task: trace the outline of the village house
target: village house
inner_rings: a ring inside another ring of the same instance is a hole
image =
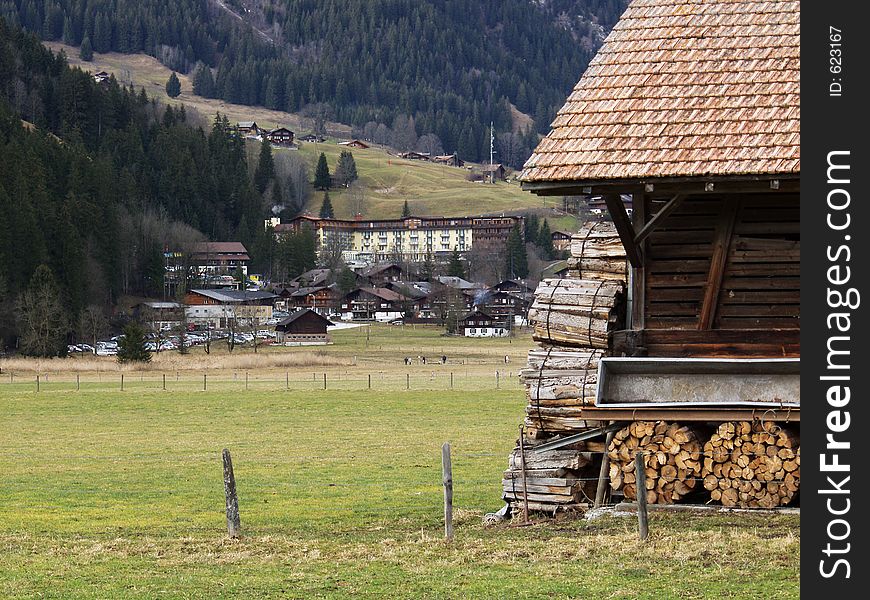
[[[306,134],[306,135],[299,137],[299,141],[313,143],[320,143],[325,142],[325,138],[321,136],[313,134]]]
[[[237,123],[236,130],[241,137],[260,138],[265,131],[265,130],[259,127],[255,121],[242,121]]]
[[[475,297],[473,307],[481,310],[502,323],[512,323],[518,325],[523,325],[527,323],[527,315],[532,302],[532,296],[497,290],[493,288]]]
[[[556,230],[551,232],[551,239],[554,250],[561,252],[569,250],[570,248],[572,233],[566,231]]]
[[[93,78],[96,83],[101,84],[109,81],[111,76],[110,74],[105,71],[101,71],[93,74]]]
[[[317,268],[305,272],[293,279],[289,282],[288,287],[295,288],[309,287],[326,285],[332,277],[332,270],[327,268]]]
[[[358,288],[341,297],[339,309],[342,321],[373,321],[386,322],[403,318],[406,310],[413,310],[413,301],[406,297],[392,290],[384,288]]]
[[[246,248],[241,242],[202,242],[195,245],[189,258],[190,265],[194,269],[197,276],[207,280],[216,276],[233,276],[240,271],[243,275],[247,276],[250,257]]]
[[[454,152],[453,154],[445,155],[439,155],[432,157],[432,161],[437,163],[455,167],[463,167],[466,163],[458,157],[457,153]]]
[[[191,289],[185,294],[186,319],[200,328],[221,329],[238,326],[246,326],[255,323],[263,323],[272,318],[273,304],[278,295],[269,292],[259,291],[204,289]]]
[[[329,343],[328,327],[333,325],[333,323],[313,310],[306,308],[297,310],[275,325],[276,343],[288,346],[319,345],[324,345]]]
[[[264,134],[271,144],[279,146],[292,146],[294,142],[294,132],[284,127],[280,127],[269,131]]]
[[[361,286],[380,287],[390,282],[396,282],[401,280],[405,274],[405,270],[400,265],[393,263],[381,263],[360,270],[357,274],[357,278]]]
[[[147,325],[150,329],[163,331],[171,329],[177,329],[181,324],[184,318],[184,305],[173,301],[143,301],[135,306],[133,310],[133,315],[135,319]]]
[[[351,148],[360,149],[366,149],[370,148],[370,144],[358,139],[354,139],[347,141],[339,142],[338,146],[339,145],[346,146]]]
[[[336,313],[340,295],[337,284],[334,283],[330,285],[323,285],[308,287],[304,287],[293,290],[288,299],[286,305],[288,310],[307,308],[323,315],[330,315]]]
[[[510,328],[509,324],[505,322],[479,310],[475,310],[463,316],[459,322],[459,326],[462,332],[465,337],[506,337],[510,335]]]
[[[506,180],[506,168],[501,164],[484,164],[479,167],[480,172],[487,181],[491,179],[502,181]]]
[[[425,153],[413,151],[407,152],[402,152],[398,154],[399,158],[411,160],[418,160],[429,161],[431,158],[429,153]]]

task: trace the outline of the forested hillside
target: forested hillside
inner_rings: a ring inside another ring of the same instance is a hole
[[[57,333],[57,351],[65,349],[66,335],[78,328],[80,316],[88,307],[108,312],[122,294],[162,294],[165,249],[176,250],[204,237],[242,240],[251,251],[257,268],[276,254],[261,224],[270,200],[253,186],[243,142],[233,135],[225,119],[216,118],[209,132],[189,125],[183,108],[170,109],[112,80],[98,85],[88,73],[69,67],[63,55],[54,55],[34,36],[0,21],[0,347],[25,333],[27,308],[21,304],[28,297],[39,298],[38,308],[59,306],[60,317],[51,330]],[[44,268],[35,276],[40,265],[47,265],[52,279],[47,286]],[[313,263],[313,243],[305,259]],[[289,266],[298,272],[311,264]],[[304,255],[286,248],[297,260]]]
[[[195,91],[200,95],[292,112],[309,111],[374,134],[379,126],[405,130],[409,120],[415,136],[400,136],[399,150],[410,150],[420,136],[450,152],[457,150],[466,161],[489,158],[489,122],[494,122],[500,145],[509,147],[508,158],[518,167],[536,141],[535,132],[518,128],[510,106],[533,118],[536,132],[545,132],[555,112],[587,64],[601,40],[624,8],[627,0],[376,0],[229,0],[220,3],[207,0],[1,0],[0,13],[48,39],[91,46],[94,51],[144,52],[156,57],[170,68],[195,75]]]

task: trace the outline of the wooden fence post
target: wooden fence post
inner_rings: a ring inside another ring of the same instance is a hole
[[[453,485],[451,455],[451,448],[449,442],[445,442],[442,446],[442,478],[444,489],[444,507],[445,537],[448,541],[453,539],[454,535],[453,520]]]
[[[229,450],[225,448],[222,453],[224,482],[226,503],[226,508],[227,528],[229,537],[236,538],[240,536],[240,518],[237,494],[233,468],[231,457]]]
[[[371,389],[371,374],[368,374],[368,389]]]
[[[40,390],[40,377],[38,374],[36,377],[36,392],[38,393]]]
[[[528,495],[526,477],[525,450],[524,445],[524,429],[523,425],[519,425],[519,432],[520,435],[519,440],[521,453],[520,455],[521,477],[521,482],[523,497],[523,524],[525,525],[529,523],[528,512]]]
[[[323,389],[326,390],[327,388],[327,375],[324,371],[323,376]]]
[[[450,372],[450,389],[453,389],[454,383],[454,376],[453,372]]]
[[[635,462],[636,492],[638,508],[638,525],[639,539],[645,541],[648,537],[648,522],[646,481],[645,468],[643,458],[643,452],[637,452],[635,456]]]
[[[124,375],[125,374],[121,373],[120,380],[120,390],[123,391],[124,391]]]
[[[76,376],[76,390],[79,391],[80,391],[80,374],[77,373]]]
[[[207,374],[204,373],[203,376],[203,391],[206,391],[207,389]]]
[[[289,390],[289,371],[286,371],[285,374],[285,389]]]
[[[609,432],[606,436],[604,452],[600,469],[595,498],[594,507],[597,508],[603,504],[606,491],[606,482],[609,475],[609,471],[610,461],[608,453],[608,449],[613,439],[615,432]]]
[[[245,377],[245,389],[247,392],[248,388],[248,373],[246,370]]]
[[[162,376],[162,383],[163,389],[165,392],[166,388],[166,377],[165,372]]]
[[[500,374],[498,370],[496,372],[496,389],[499,389],[500,385]]]
[[[410,390],[410,374],[406,374],[406,389]]]

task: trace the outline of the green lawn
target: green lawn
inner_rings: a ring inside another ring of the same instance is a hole
[[[651,515],[651,541],[644,546],[636,540],[634,520],[565,521],[524,528],[483,526],[479,517],[500,507],[499,482],[525,403],[519,391],[457,392],[262,391],[202,392],[41,391],[0,387],[2,478],[0,485],[0,588],[4,597],[96,598],[448,597],[705,598],[798,598],[799,518],[735,515],[695,517]],[[440,444],[448,440],[453,444],[457,515],[456,540],[450,545],[441,540]],[[233,451],[244,535],[241,540],[226,540],[220,450],[225,446]]]

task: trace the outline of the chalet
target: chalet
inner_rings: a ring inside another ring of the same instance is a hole
[[[312,134],[306,134],[306,135],[299,137],[299,141],[313,143],[320,143],[325,142],[325,138],[321,136]]]
[[[357,273],[357,277],[362,285],[369,285],[375,287],[381,286],[389,282],[393,282],[400,281],[405,274],[405,270],[400,266],[394,263],[380,263],[361,270]]]
[[[570,232],[557,230],[551,232],[551,239],[554,250],[561,252],[571,249],[570,248],[572,233]]]
[[[247,267],[250,260],[247,249],[241,242],[202,242],[195,245],[190,256],[190,263],[200,277],[204,277],[224,275],[234,275],[240,270],[242,274],[247,275]]]
[[[337,284],[304,287],[293,290],[287,302],[288,309],[295,309],[308,308],[320,314],[328,315],[336,312],[340,294],[339,294]]]
[[[457,152],[449,155],[438,155],[434,156],[431,160],[437,163],[455,167],[462,167],[465,165],[464,161],[459,158]]]
[[[291,146],[294,142],[294,132],[284,127],[280,127],[266,132],[265,136],[271,144],[281,146]]]
[[[527,294],[533,294],[535,290],[535,287],[528,284],[521,280],[512,279],[509,279],[499,282],[492,288],[497,291],[524,295]]]
[[[469,281],[457,276],[438,276],[434,279],[439,283],[445,286],[459,290],[470,290],[477,291],[483,289],[483,284]]]
[[[429,153],[425,153],[413,151],[409,152],[403,152],[398,154],[398,157],[403,159],[428,161],[432,159]]]
[[[164,330],[176,328],[182,323],[184,316],[184,305],[180,303],[171,301],[143,301],[135,306],[133,310],[133,316],[142,323],[146,323],[151,329],[160,330]]]
[[[109,81],[111,76],[110,74],[105,71],[100,71],[100,72],[93,74],[93,78],[96,83],[101,84]]]
[[[680,361],[680,369],[702,364],[694,359],[733,359],[716,364],[723,374],[747,367],[749,358],[800,358],[800,32],[799,1],[744,1],[737,12],[733,3],[722,0],[636,0],[631,3],[556,116],[551,131],[527,161],[520,178],[523,188],[538,194],[555,196],[600,195],[624,247],[630,266],[627,325],[612,334],[612,353],[630,357],[641,373],[670,364],[673,357],[693,359]],[[711,420],[703,409],[658,408],[638,408],[625,419]],[[707,375],[709,383],[696,398],[709,406],[716,401],[716,375]],[[611,408],[584,409],[584,418],[611,420],[623,419]],[[799,420],[799,410],[766,410],[765,420]],[[753,419],[751,412],[730,408],[728,420]],[[623,199],[628,195],[633,203],[631,217]]]
[[[258,138],[266,131],[257,125],[255,121],[243,121],[237,123],[236,129],[241,137],[249,137]]]
[[[201,327],[212,329],[221,329],[238,325],[248,325],[254,322],[264,322],[272,317],[273,303],[278,296],[270,292],[208,289],[191,289],[186,293],[184,303],[186,307],[185,311],[187,320]]]
[[[486,164],[481,166],[479,169],[485,180],[493,179],[503,181],[506,179],[506,168],[501,164]]]
[[[339,142],[339,145],[346,146],[351,148],[362,149],[366,149],[370,148],[370,144],[361,140],[357,139],[347,141]]]
[[[507,337],[510,333],[509,325],[494,317],[479,310],[474,310],[461,318],[459,325],[465,337]]]
[[[533,300],[532,295],[523,295],[494,289],[478,295],[474,300],[473,307],[481,310],[503,323],[513,323],[519,325],[526,324],[529,309]]]
[[[342,320],[373,321],[387,322],[405,317],[406,311],[413,310],[412,300],[392,290],[384,288],[374,288],[368,287],[355,289],[341,298],[339,310]]]
[[[289,282],[289,287],[294,288],[321,286],[325,285],[332,278],[332,270],[327,268],[322,269],[318,268],[307,271],[298,276]]]
[[[305,308],[296,311],[275,325],[276,343],[288,346],[317,345],[324,345],[330,342],[328,327],[334,325],[331,321],[311,309]]]

